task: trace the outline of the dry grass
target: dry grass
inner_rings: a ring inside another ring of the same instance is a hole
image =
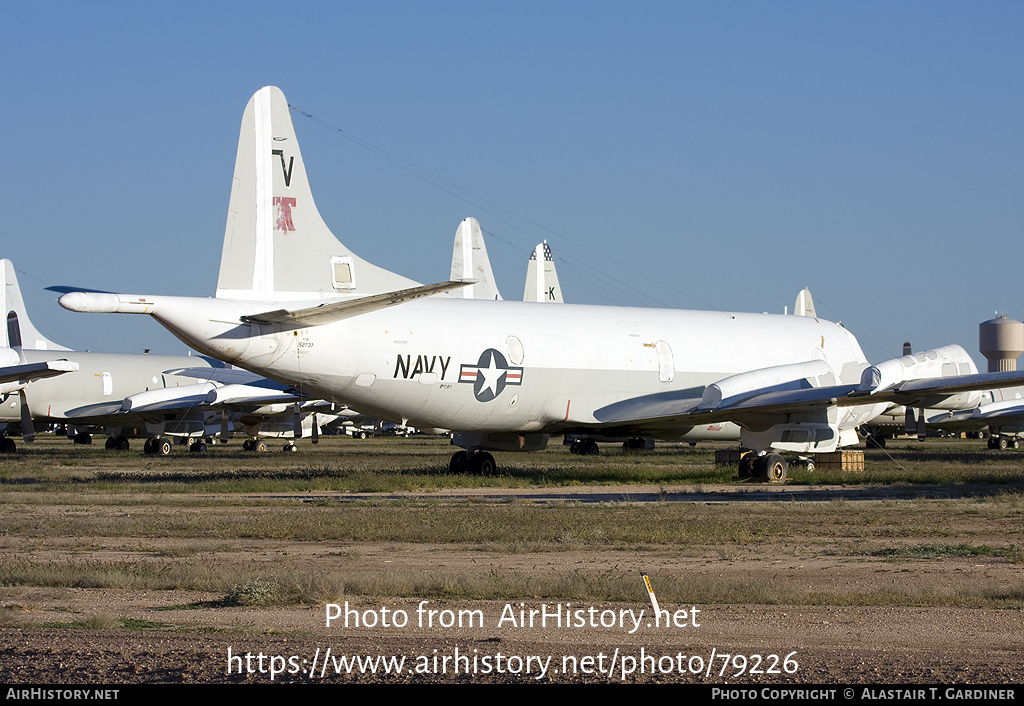
[[[31,448],[0,459],[0,585],[206,591],[226,605],[319,604],[354,596],[507,599],[535,596],[571,600],[628,600],[637,597],[636,565],[651,561],[665,567],[658,579],[663,598],[682,602],[841,605],[936,605],[1024,607],[1022,581],[957,581],[816,585],[800,579],[803,561],[831,562],[840,567],[875,561],[891,570],[914,572],[926,562],[940,576],[966,570],[978,562],[1016,568],[1024,561],[1024,452],[985,452],[978,442],[908,444],[869,453],[869,472],[858,474],[793,472],[795,479],[836,485],[810,501],[781,500],[746,488],[719,503],[722,484],[732,484],[733,470],[714,467],[712,448],[664,444],[655,454],[575,457],[559,446],[528,456],[501,455],[502,474],[488,479],[447,473],[451,448],[438,439],[326,440],[295,454],[272,452],[257,457],[229,446],[199,457],[183,453],[159,460],[134,452],[119,454],[45,438]],[[448,489],[571,488],[601,486],[611,491],[640,483],[663,501],[604,503],[453,500],[443,497]],[[421,560],[398,566],[385,558],[408,547],[413,554],[440,558],[467,554],[456,569]],[[343,493],[418,491],[426,496],[349,500]],[[750,566],[749,574],[714,575],[719,566]],[[687,562],[700,562],[701,572],[687,570]],[[676,503],[677,492],[693,494]],[[17,612],[0,604],[7,617]]]

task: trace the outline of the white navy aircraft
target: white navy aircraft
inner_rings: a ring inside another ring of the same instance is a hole
[[[780,452],[827,452],[858,442],[856,428],[894,403],[916,406],[968,408],[974,391],[1018,383],[1024,373],[977,374],[968,354],[954,345],[870,366],[853,334],[841,326],[815,317],[575,305],[457,297],[445,293],[477,282],[471,279],[424,286],[361,259],[335,238],[321,218],[312,197],[285,96],[275,87],[264,87],[251,98],[243,116],[215,299],[72,291],[61,298],[61,306],[74,311],[148,314],[200,352],[298,387],[305,394],[348,405],[367,414],[412,425],[456,430],[452,442],[465,449],[452,456],[452,468],[491,472],[496,464],[488,450],[520,451],[544,448],[551,433],[690,440],[708,438],[707,428],[731,421],[741,428],[741,444],[754,451],[741,462],[741,473],[781,480],[788,469]]]

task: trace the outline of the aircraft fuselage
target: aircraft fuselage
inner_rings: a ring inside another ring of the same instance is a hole
[[[644,395],[691,392],[697,399],[708,384],[739,372],[811,360],[826,361],[835,372],[837,382],[855,383],[868,364],[854,337],[842,326],[808,317],[574,305],[552,307],[535,303],[482,301],[433,297],[319,326],[291,329],[276,325],[240,323],[240,317],[276,309],[278,303],[146,296],[148,312],[195,349],[258,373],[299,387],[308,394],[348,405],[370,414],[424,426],[479,432],[554,433],[599,425],[597,411],[611,404]],[[122,295],[119,311],[137,311],[130,296]],[[679,438],[679,428],[668,437]]]
[[[68,351],[47,351],[25,350],[24,356],[27,363],[64,359],[80,364],[77,371],[50,378],[32,381],[27,390],[34,419],[42,421],[66,421],[86,412],[85,408],[96,405],[120,407],[122,400],[129,395],[146,390],[196,383],[196,379],[165,373],[169,370],[209,366],[207,362],[198,357],[127,354],[114,354]],[[20,396],[15,393],[6,395],[0,403],[0,422],[20,421]]]

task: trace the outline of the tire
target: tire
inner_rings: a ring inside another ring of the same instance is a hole
[[[490,454],[486,452],[480,452],[473,455],[470,461],[471,469],[474,475],[479,475],[488,476],[493,475],[496,471],[496,463],[494,457]]]
[[[774,453],[770,453],[763,458],[761,465],[762,477],[771,483],[780,483],[785,482],[788,476],[788,464],[780,454]]]
[[[454,453],[449,462],[449,472],[455,474],[461,474],[467,472],[469,465],[469,454],[464,450]]]
[[[757,457],[753,452],[749,452],[742,456],[739,465],[739,477],[742,479],[754,478],[756,474]]]
[[[171,453],[172,447],[170,440],[162,438],[156,440],[153,446],[153,454],[161,456],[166,456]]]
[[[0,443],[0,452],[5,453],[12,453],[16,452],[16,444],[13,439],[7,438],[9,437],[4,437]]]

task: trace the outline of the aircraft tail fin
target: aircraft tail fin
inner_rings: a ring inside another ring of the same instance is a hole
[[[529,260],[523,301],[530,302],[564,303],[561,292],[552,252],[546,241],[536,247]]]
[[[817,318],[812,295],[807,287],[798,293],[794,308],[794,315],[807,316],[813,318]]]
[[[242,121],[226,226],[216,296],[222,298],[264,301],[298,300],[370,295],[413,287],[418,283],[369,263],[356,256],[337,239],[320,217],[311,192],[286,98],[279,88],[268,86],[257,91],[246,106]]]
[[[36,350],[71,350],[49,340],[36,329],[29,319],[12,262],[4,258],[0,263],[0,282],[2,289],[0,293],[2,308],[6,324],[4,330],[3,344],[8,347]]]
[[[463,220],[460,224],[455,237],[451,269],[451,281],[476,280],[476,283],[453,291],[451,296],[473,299],[502,300],[502,298],[497,288],[479,222],[474,218],[470,217]]]

